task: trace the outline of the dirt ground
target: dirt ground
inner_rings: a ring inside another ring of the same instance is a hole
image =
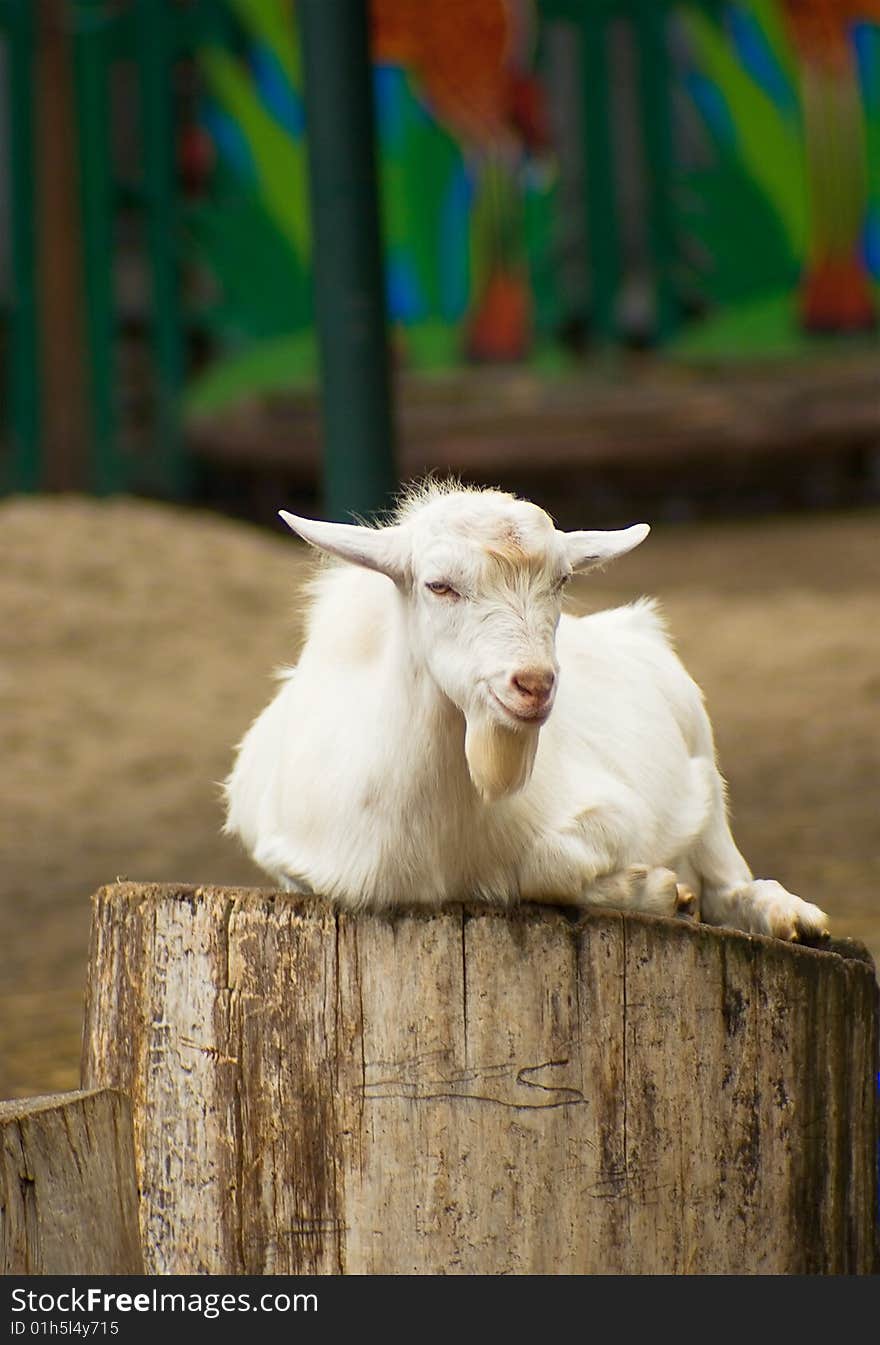
[[[0,1098],[76,1087],[91,892],[116,877],[228,884],[265,881],[233,843],[222,837],[219,787],[236,741],[272,692],[271,670],[296,657],[296,596],[306,557],[290,534],[274,536],[218,517],[124,498],[106,502],[59,497],[9,500],[0,505],[0,789]],[[773,876],[830,912],[834,933],[862,938],[880,959],[880,512],[657,528],[648,543],[598,579],[578,583],[571,605],[607,606],[649,592],[661,598],[684,659],[706,693],[731,794],[735,836],[757,874]]]

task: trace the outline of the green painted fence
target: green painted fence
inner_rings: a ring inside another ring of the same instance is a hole
[[[805,137],[798,102],[798,71],[775,0],[748,0],[734,9],[717,0],[534,0],[546,32],[559,19],[570,24],[580,70],[581,134],[585,187],[581,223],[591,284],[590,339],[611,344],[621,339],[620,299],[626,276],[612,93],[615,74],[610,25],[622,19],[630,26],[637,83],[631,103],[643,160],[644,233],[653,294],[653,326],[647,337],[683,359],[737,343],[760,354],[807,348],[797,324],[796,291],[810,253]],[[97,493],[134,490],[184,497],[194,485],[181,422],[184,389],[192,394],[194,337],[204,334],[222,355],[235,303],[197,306],[184,296],[198,242],[197,207],[180,190],[174,86],[181,63],[192,58],[202,77],[235,66],[253,38],[241,21],[245,11],[289,21],[269,0],[66,0],[75,76],[91,436],[87,488]],[[0,41],[6,49],[10,134],[12,295],[0,319],[4,336],[2,489],[34,489],[41,483],[33,126],[34,7],[31,0],[0,0]],[[124,213],[137,219],[147,285],[138,341],[149,383],[134,436],[120,354],[129,355],[117,293],[118,225]],[[674,99],[693,92],[671,66],[668,19],[671,11],[688,36],[707,103],[695,102],[717,161],[684,171],[673,136]],[[871,190],[865,253],[875,286],[880,273],[880,187],[876,169],[880,114],[880,31],[879,27],[862,50]],[[272,203],[302,222],[300,232],[308,237],[302,128],[271,161],[286,166],[270,175]],[[111,84],[120,74],[137,84],[139,143],[128,164],[113,167]],[[300,304],[290,330],[271,329],[273,339],[309,323],[314,260],[306,247],[295,283],[278,285],[273,320]],[[775,92],[745,65],[733,30],[734,10],[756,22],[775,65]],[[432,197],[399,172],[386,202],[386,223],[401,223],[392,207],[415,200],[413,230],[438,213]],[[715,264],[711,275],[683,276],[683,238]],[[244,248],[264,262],[262,281],[283,269],[284,252],[271,252],[272,233],[264,231],[265,247]],[[223,218],[227,269],[230,235],[249,224],[224,197],[214,213]],[[692,291],[712,320],[687,326],[683,318]],[[448,319],[434,306],[428,312],[434,327]],[[754,335],[763,321],[770,335],[760,347]],[[542,228],[554,207],[542,199]],[[273,124],[276,149],[286,132]],[[232,354],[251,353],[244,338]]]
[[[181,298],[183,204],[178,190],[173,82],[176,61],[210,42],[235,44],[235,6],[220,0],[199,0],[183,8],[160,0],[133,0],[125,7],[103,0],[71,0],[82,203],[89,367],[93,430],[90,487],[98,494],[133,488],[180,498],[191,488],[191,465],[181,440],[180,403],[186,372],[187,317]],[[343,139],[333,138],[336,116],[320,117],[321,105],[312,98],[310,112],[317,126],[328,128],[318,152],[312,154],[312,175],[317,199],[329,165],[332,197],[347,143],[364,159],[357,196],[342,208],[331,199],[320,230],[347,269],[337,277],[333,261],[323,267],[326,315],[318,294],[319,325],[324,329],[325,485],[328,509],[336,516],[387,507],[394,485],[388,368],[380,358],[382,291],[378,236],[375,241],[376,263],[371,269],[361,244],[367,218],[375,214],[372,156],[365,135],[353,136],[364,116],[355,114]],[[114,177],[110,124],[110,82],[114,64],[127,61],[137,71],[140,123],[140,176],[133,191],[130,184],[126,200],[141,214],[148,276],[148,326],[152,376],[148,452],[128,450],[118,402],[117,323],[113,276],[114,224],[122,190]],[[345,78],[334,81],[338,93],[347,93],[361,58],[367,71],[366,0],[326,1],[306,11],[317,33],[319,20],[332,19],[331,26],[312,40],[316,90],[335,74],[334,53],[328,45],[352,28]],[[376,316],[364,340],[364,295],[375,292]],[[344,217],[351,219],[344,239],[340,232]],[[358,18],[363,31],[360,44],[355,31]]]
[[[632,27],[638,67],[638,111],[647,180],[646,189],[648,258],[654,281],[655,339],[662,343],[673,333],[678,323],[674,276],[677,268],[675,186],[678,179],[673,152],[672,119],[673,85],[669,54],[667,19],[680,0],[537,0],[543,18],[566,20],[577,26],[582,74],[582,143],[586,166],[585,224],[592,288],[591,318],[597,334],[609,340],[618,337],[616,305],[622,279],[621,230],[618,214],[611,106],[612,76],[608,34],[612,22],[625,18]],[[725,0],[688,0],[688,8],[719,12]]]
[[[39,422],[39,348],[37,310],[35,237],[34,230],[36,217],[35,186],[33,71],[35,46],[32,0],[0,0],[0,48],[3,52],[7,98],[5,115],[8,137],[8,219],[2,222],[9,240],[9,294],[3,297],[0,317],[5,356],[2,366],[0,430],[0,482],[6,491],[32,491],[40,486]]]
[[[179,211],[174,154],[172,82],[175,63],[182,55],[210,37],[227,33],[229,16],[220,0],[201,0],[184,8],[158,0],[134,0],[125,7],[102,0],[70,0],[80,167],[90,400],[92,409],[92,446],[89,487],[97,494],[138,488],[177,498],[188,493],[191,469],[182,445],[178,410],[184,375],[184,329],[180,299]],[[124,447],[118,400],[117,321],[113,271],[115,219],[124,187],[115,179],[110,134],[110,83],[113,66],[124,61],[135,69],[139,91],[141,176],[126,196],[142,215],[147,256],[148,294],[147,322],[152,359],[152,414],[149,432],[149,451],[135,455]]]
[[[235,45],[235,5],[225,0],[196,0],[184,7],[161,0],[70,0],[74,47],[84,229],[84,258],[90,388],[93,430],[90,488],[99,493],[141,487],[172,496],[185,494],[190,484],[188,461],[182,442],[179,410],[186,372],[187,315],[182,310],[179,279],[184,209],[175,180],[172,81],[175,60],[211,43]],[[655,336],[661,342],[672,334],[678,321],[674,290],[675,245],[673,212],[670,89],[665,21],[668,5],[650,0],[538,0],[541,17],[573,19],[580,28],[583,99],[584,152],[590,166],[585,208],[590,268],[594,281],[591,324],[598,339],[617,340],[616,303],[621,280],[620,228],[617,220],[609,100],[611,81],[608,47],[608,21],[623,14],[632,24],[640,57],[640,127],[649,167],[648,226],[655,291]],[[153,384],[149,451],[135,455],[126,449],[118,397],[117,316],[113,292],[114,222],[121,192],[111,167],[109,83],[113,65],[124,60],[136,69],[140,95],[142,176],[132,197],[143,218],[149,289],[148,324]],[[343,492],[330,486],[337,514]],[[718,0],[696,0],[705,7],[718,7]]]

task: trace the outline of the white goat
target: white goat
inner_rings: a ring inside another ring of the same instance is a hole
[[[639,545],[650,531],[646,524],[609,532],[560,532],[541,508],[501,492],[432,484],[408,495],[390,526],[377,528],[312,521],[281,512],[285,522],[307,542],[348,563],[329,567],[315,580],[305,642],[299,662],[245,736],[227,783],[227,832],[237,834],[259,865],[286,889],[317,892],[348,908],[427,905],[472,898],[607,906],[669,915],[691,913],[699,899],[704,920],[792,940],[824,938],[827,916],[771,880],[755,880],[731,837],[710,725],[700,692],[672,650],[654,605],[647,600],[580,618],[561,614],[563,587],[572,574],[597,567]]]

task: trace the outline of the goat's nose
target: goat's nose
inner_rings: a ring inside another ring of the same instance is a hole
[[[512,687],[518,695],[535,707],[542,707],[549,701],[554,687],[556,678],[553,670],[546,668],[530,668],[519,670],[512,675],[510,680]]]

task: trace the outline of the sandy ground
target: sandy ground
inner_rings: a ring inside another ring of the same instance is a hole
[[[0,820],[0,1098],[76,1087],[91,892],[114,877],[232,884],[265,882],[234,844],[222,837],[218,782],[229,769],[233,745],[272,692],[271,670],[294,659],[299,626],[295,598],[306,560],[297,542],[212,516],[126,499],[105,502],[63,497],[8,500],[0,506],[0,749],[3,793]],[[830,912],[834,933],[862,938],[880,959],[880,512],[656,529],[649,542],[599,579],[578,583],[571,605],[606,606],[646,592],[662,599],[682,656],[706,692],[731,793],[735,835],[756,873],[773,876]]]

